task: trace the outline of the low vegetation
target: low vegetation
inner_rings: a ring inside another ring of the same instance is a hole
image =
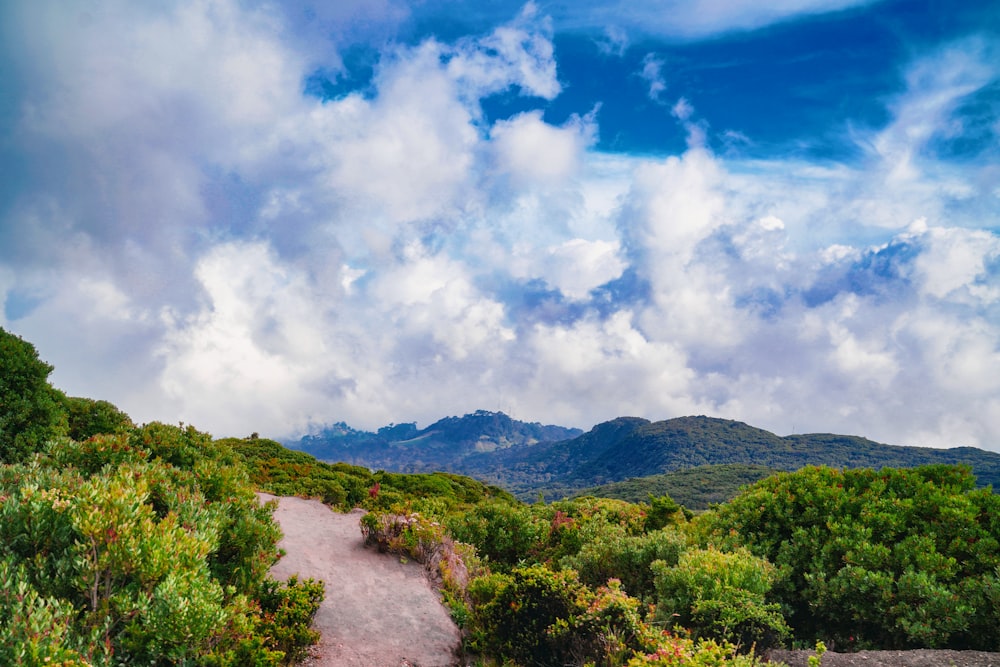
[[[0,665],[139,665],[274,666],[292,664],[315,638],[308,627],[324,593],[321,582],[292,580],[284,584],[268,578],[268,570],[277,557],[278,530],[269,508],[260,506],[243,459],[234,449],[193,428],[153,423],[139,427],[107,402],[68,398],[47,384],[50,367],[38,360],[33,346],[0,329],[0,552]]]
[[[215,440],[191,426],[137,425],[109,403],[66,397],[47,384],[49,371],[29,344],[1,330],[0,397],[0,665],[278,665],[294,663],[316,637],[308,626],[325,592],[322,582],[269,579],[278,532],[269,507],[259,505],[254,490],[319,498],[336,509],[367,508],[361,531],[372,546],[424,564],[463,632],[470,661],[482,667],[760,665],[769,647],[1000,649],[1000,501],[990,488],[978,488],[969,468],[954,465],[844,470],[820,466],[769,475],[737,491],[731,499],[698,514],[644,485],[645,496],[628,500],[590,496],[528,505],[496,487],[446,473],[400,474],[324,462],[261,437]],[[719,471],[699,470],[692,479],[707,479]],[[737,477],[746,470],[726,469],[723,474]]]

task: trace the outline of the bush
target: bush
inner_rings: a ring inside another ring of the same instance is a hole
[[[659,560],[652,565],[658,601],[656,616],[662,623],[674,623],[690,630],[696,638],[714,639],[730,643],[745,651],[755,647],[763,649],[778,645],[789,636],[790,631],[781,614],[778,605],[765,601],[776,577],[775,568],[762,559],[755,557],[744,549],[731,554],[715,550],[695,549],[682,553],[676,567]]]
[[[666,634],[661,639],[660,644],[654,652],[636,656],[628,662],[628,667],[758,667],[772,663],[765,663],[752,654],[740,654],[735,647],[725,642],[721,643],[711,640],[694,641],[688,637]]]
[[[573,634],[566,626],[586,610],[585,588],[580,584],[573,571],[554,572],[541,565],[513,568],[509,574],[496,573],[470,581],[469,592],[473,604],[472,611],[471,644],[474,650],[502,659],[525,665],[560,667],[573,659]]]
[[[262,617],[261,621],[256,630],[256,634],[266,638],[265,642],[268,647],[284,654],[284,664],[291,665],[296,664],[305,657],[307,648],[319,640],[319,633],[311,629],[311,623],[324,597],[324,585],[322,581],[307,579],[300,581],[297,576],[291,576],[285,584],[272,580],[267,580],[263,583],[259,597]]]
[[[775,586],[775,596],[787,608],[798,639],[810,643],[821,638],[845,646],[888,648],[940,647],[987,650],[1000,650],[1000,608],[996,605],[1000,559],[1000,498],[988,489],[976,491],[970,470],[960,466],[932,466],[907,470],[839,470],[811,467],[765,479],[719,509],[708,521],[717,543],[742,543],[787,573]]]
[[[135,426],[130,417],[108,401],[76,397],[65,397],[63,403],[68,419],[68,436],[74,440],[83,441],[97,435],[123,433],[131,431]]]
[[[618,579],[623,587],[629,594],[641,599],[651,598],[654,593],[654,580],[651,564],[656,560],[675,566],[685,548],[685,536],[675,529],[669,528],[635,536],[628,535],[624,527],[613,526],[587,540],[576,555],[563,558],[560,562],[561,566],[572,568],[578,571],[581,581],[594,588],[606,584],[611,579]]]
[[[72,630],[75,612],[71,604],[54,598],[43,598],[31,584],[23,565],[13,565],[9,559],[0,560],[0,664],[12,666],[59,665],[66,667],[82,667],[88,664],[82,655],[72,646],[79,643]]]
[[[473,545],[479,555],[489,566],[499,570],[508,570],[538,551],[547,539],[550,531],[550,522],[533,514],[531,507],[502,501],[485,501],[464,514],[446,519],[448,530],[456,540]]]
[[[181,469],[156,456],[132,436],[100,434],[82,443],[59,439],[29,464],[0,466],[0,640],[0,664],[40,664],[46,659],[67,664],[196,664],[231,667],[240,665],[277,666],[288,646],[278,651],[261,636],[280,637],[255,602],[274,556],[279,533],[268,508],[260,506],[240,465],[225,448],[196,446],[202,439],[198,433],[160,425],[145,434],[155,436],[154,449],[192,467]],[[286,614],[284,637],[309,639],[308,624]]]
[[[39,359],[35,347],[22,339],[0,328],[0,463],[15,463],[27,460],[32,454],[40,450],[49,439],[65,435],[68,429],[67,416],[64,407],[64,395],[49,384],[48,377],[54,368]]]

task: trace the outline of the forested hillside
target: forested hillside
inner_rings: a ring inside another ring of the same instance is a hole
[[[720,464],[687,468],[669,473],[636,478],[583,489],[575,494],[579,496],[591,495],[606,498],[613,498],[635,503],[646,502],[650,496],[669,496],[682,506],[690,510],[707,510],[711,505],[725,502],[736,496],[741,489],[778,472],[774,469],[761,466],[738,464]]]
[[[376,469],[404,472],[443,470],[466,475],[503,487],[525,500],[566,497],[597,486],[708,465],[742,465],[789,471],[808,465],[826,465],[838,468],[874,467],[909,467],[941,463],[970,465],[979,485],[1000,485],[1000,454],[968,447],[941,449],[886,445],[861,437],[830,434],[779,435],[736,421],[700,416],[684,417],[655,422],[635,417],[621,417],[598,425],[586,433],[558,440],[559,427],[519,423],[502,414],[481,411],[461,418],[450,417],[418,432],[413,424],[380,428],[377,440],[342,425],[321,435],[307,437],[293,444],[323,459],[350,462]]]

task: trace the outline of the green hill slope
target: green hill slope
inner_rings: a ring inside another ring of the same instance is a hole
[[[345,462],[388,471],[409,472],[439,470],[467,475],[504,488],[526,500],[535,500],[541,492],[547,500],[556,499],[596,486],[706,466],[735,465],[790,471],[809,465],[826,465],[838,468],[913,467],[928,464],[962,464],[970,466],[979,485],[1000,487],[1000,453],[965,447],[938,449],[888,445],[857,436],[819,433],[783,437],[738,421],[701,416],[690,416],[654,422],[636,417],[622,417],[597,425],[588,432],[519,422],[499,413],[480,411],[467,416],[446,418],[421,431],[407,424],[383,428],[376,434],[357,432],[342,424],[323,435],[304,439],[298,446],[322,459]]]
[[[775,473],[774,469],[763,466],[738,464],[720,464],[694,467],[674,472],[630,479],[585,489],[577,493],[580,497],[589,495],[605,498],[612,498],[634,503],[648,502],[649,496],[659,497],[667,495],[686,508],[694,510],[706,510],[712,505],[725,502],[736,496],[740,489]]]

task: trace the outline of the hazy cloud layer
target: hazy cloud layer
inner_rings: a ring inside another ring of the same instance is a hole
[[[849,161],[809,161],[798,155],[755,156],[714,150],[712,139],[754,141],[699,116],[697,97],[671,81],[669,64],[651,57],[641,73],[647,93],[688,136],[688,150],[674,155],[609,154],[595,149],[603,128],[600,108],[580,108],[564,122],[546,121],[545,104],[565,93],[553,34],[566,20],[557,7],[513,6],[502,24],[458,39],[391,40],[413,11],[404,2],[342,7],[194,0],[161,5],[105,0],[71,12],[56,2],[15,3],[0,10],[4,30],[0,160],[10,177],[0,190],[0,324],[34,342],[56,369],[53,381],[72,394],[109,399],[140,420],[186,421],[219,435],[291,435],[333,420],[370,428],[394,421],[422,422],[479,409],[502,409],[519,418],[584,427],[624,414],[659,419],[693,413],[735,418],[776,431],[845,431],[899,444],[1000,446],[1000,127],[995,106],[968,102],[1000,81],[997,42],[990,35],[971,35],[917,55],[899,67],[897,93],[884,100],[885,124],[829,127],[858,157]],[[699,14],[681,12],[661,31],[691,38],[854,5],[802,2],[769,13],[733,3],[704,3]],[[304,90],[316,67],[343,72],[342,49],[359,42],[379,45],[370,87],[321,100]],[[620,10],[621,21],[603,37],[607,57],[618,57],[650,8],[594,3],[590,17]],[[496,95],[517,98],[533,108],[491,118],[482,105]]]

